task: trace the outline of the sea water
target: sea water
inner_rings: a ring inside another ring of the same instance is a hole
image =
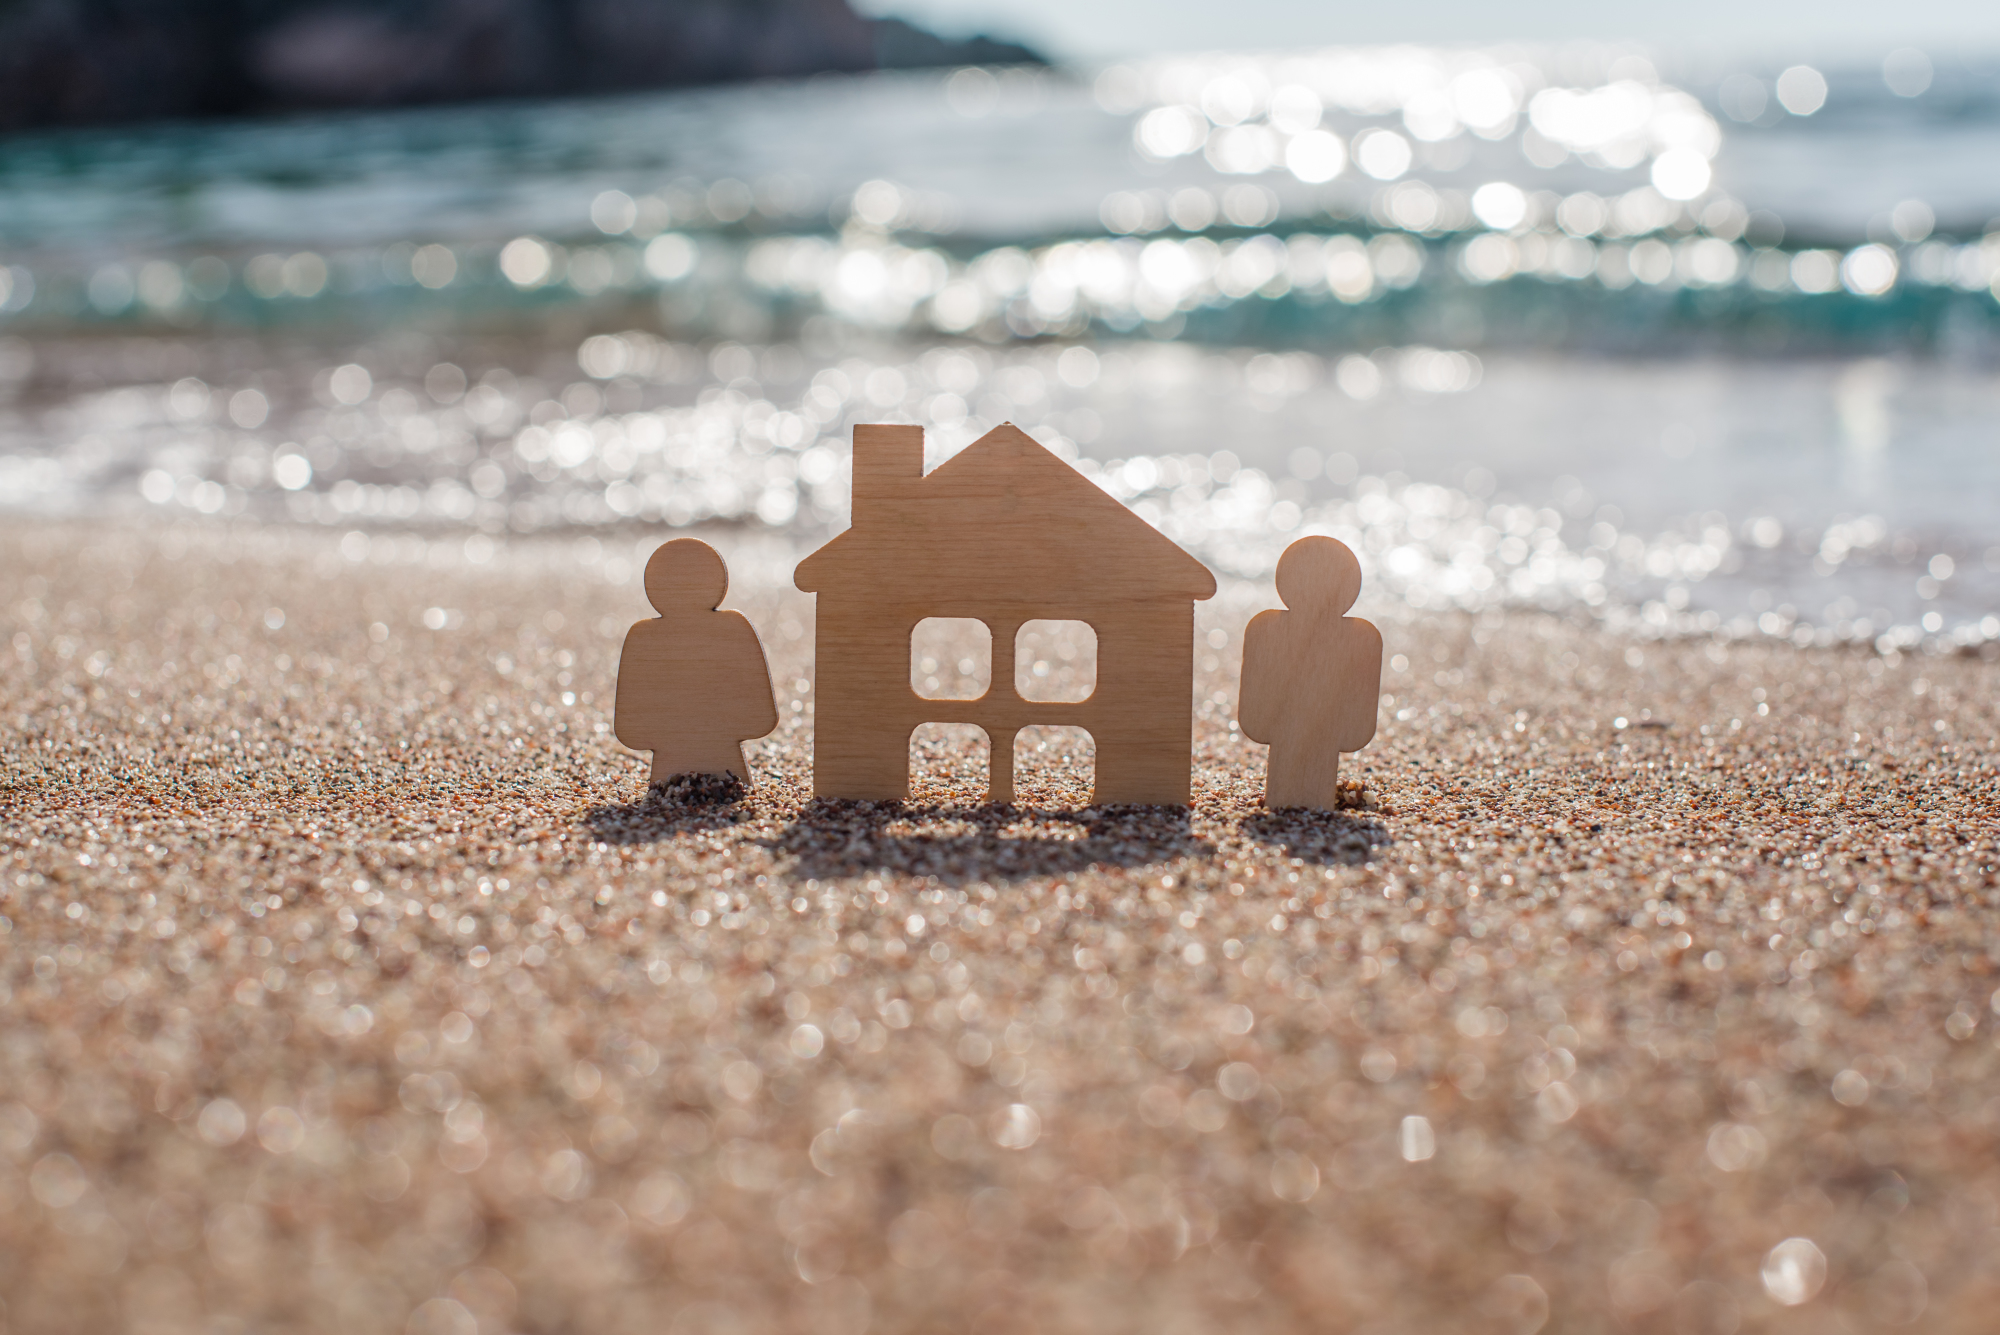
[[[802,550],[846,522],[848,432],[857,420],[924,422],[934,463],[1004,419],[1020,424],[1221,571],[1256,580],[1299,533],[1336,532],[1361,550],[1376,594],[1419,608],[1530,606],[1602,618],[1632,630],[1970,648],[2000,642],[2000,175],[2000,69],[1944,66],[1907,51],[1869,69],[1665,69],[1632,50],[1396,48],[1174,58],[1080,75],[1021,69],[827,79],[644,97],[29,136],[0,143],[0,504],[18,511],[298,523],[453,547],[560,534],[644,545],[671,527],[733,527]]]

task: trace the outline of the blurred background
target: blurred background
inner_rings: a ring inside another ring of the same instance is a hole
[[[787,558],[846,523],[848,430],[856,420],[924,422],[934,464],[1000,421],[1015,420],[1226,575],[1257,581],[1299,532],[1335,532],[1362,552],[1378,608],[1547,608],[1643,635],[1698,633],[2000,653],[2000,11],[1971,3],[1607,7],[1570,2],[1382,6],[842,0],[20,0],[0,10],[0,509],[38,515],[321,526],[349,560],[482,561],[505,542],[558,542],[623,581],[669,525],[732,533]]]

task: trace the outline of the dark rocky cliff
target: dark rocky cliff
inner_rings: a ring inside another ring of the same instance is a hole
[[[252,115],[315,108],[381,106],[622,91],[891,67],[1040,60],[1027,49],[982,38],[953,43],[899,21],[863,19],[842,0],[0,0],[0,130],[169,118]]]

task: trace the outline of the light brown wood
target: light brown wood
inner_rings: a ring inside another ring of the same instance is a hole
[[[1360,565],[1348,546],[1331,537],[1315,536],[1292,542],[1280,559],[1275,582],[1286,611],[1265,610],[1251,620],[1244,637],[1238,720],[1246,737],[1269,745],[1265,805],[1337,810],[1339,754],[1361,750],[1375,734],[1382,658],[1382,636],[1369,621],[1346,616],[1361,588]]]
[[[660,546],[647,563],[644,588],[659,617],[635,623],[626,637],[618,671],[614,717],[615,735],[629,748],[652,751],[651,784],[682,774],[733,774],[748,786],[752,779],[742,742],[768,734],[779,720],[765,656],[753,627],[741,613],[717,611],[727,591],[726,563],[709,545],[694,539],[676,539]]]
[[[822,797],[888,801],[908,799],[910,734],[925,722],[964,722],[982,727],[990,742],[989,801],[1012,802],[1015,733],[1029,724],[1074,725],[1090,731],[1096,747],[1094,803],[1187,804],[1191,794],[1193,603],[1215,594],[1215,578],[1197,560],[1019,429],[1005,423],[926,475],[922,427],[860,424],[854,431],[852,526],[799,564],[794,583],[817,596],[814,789]],[[910,633],[924,617],[973,617],[988,625],[996,658],[986,694],[974,700],[924,700],[910,687]],[[1020,698],[1013,661],[1019,626],[1038,618],[1087,621],[1097,634],[1097,688],[1079,702],[1032,702]]]

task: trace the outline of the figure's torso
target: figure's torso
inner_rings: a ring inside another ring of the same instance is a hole
[[[761,647],[746,619],[736,612],[706,612],[694,617],[641,621],[628,632],[620,662],[613,725],[620,742],[635,749],[653,750],[685,744],[736,743],[766,734],[776,723],[775,704]]]
[[[1382,643],[1379,631],[1368,621],[1352,617],[1314,618],[1297,610],[1259,614],[1246,634],[1241,708],[1247,735],[1272,745],[1298,745],[1352,752],[1366,745],[1374,735],[1379,696]]]

